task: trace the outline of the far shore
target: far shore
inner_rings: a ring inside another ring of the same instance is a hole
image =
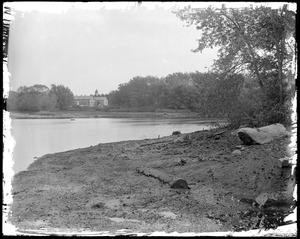
[[[208,122],[226,122],[226,119],[211,118],[205,117],[200,117],[197,112],[175,112],[177,111],[171,112],[112,112],[90,111],[42,111],[38,112],[10,112],[10,117],[13,119],[65,119],[88,118],[151,118],[156,119],[154,118],[163,119],[193,119],[202,120]]]

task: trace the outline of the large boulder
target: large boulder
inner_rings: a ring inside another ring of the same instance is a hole
[[[257,144],[263,144],[268,143],[276,139],[289,135],[289,134],[286,129],[282,124],[271,124],[273,125],[266,126],[259,128],[240,128],[237,132],[238,136],[242,142],[246,145]]]

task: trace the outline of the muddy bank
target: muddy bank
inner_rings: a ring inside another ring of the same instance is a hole
[[[292,195],[296,179],[291,174],[291,168],[278,168],[278,159],[287,156],[286,148],[289,143],[289,138],[282,138],[264,145],[243,146],[234,132],[217,129],[212,131],[204,131],[147,140],[100,144],[96,146],[43,156],[30,165],[27,171],[23,171],[15,175],[13,185],[13,202],[11,209],[10,221],[21,230],[36,229],[76,229],[115,232],[120,229],[146,233],[156,231],[175,232],[204,232],[235,231],[260,228],[273,228],[280,224],[281,217],[289,213],[295,205]],[[254,199],[263,192],[273,195],[261,209]],[[180,177],[188,183],[189,188],[173,188],[169,186]],[[239,147],[240,153],[231,153]]]

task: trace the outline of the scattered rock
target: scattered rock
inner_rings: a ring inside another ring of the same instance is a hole
[[[183,136],[183,139],[188,141],[189,139],[190,141],[190,135],[187,134]]]
[[[259,204],[259,208],[260,208],[267,202],[268,198],[269,198],[268,193],[262,193],[258,195],[255,199],[255,201]]]
[[[184,142],[184,138],[183,137],[179,137],[175,139],[174,142],[175,143],[180,143]]]
[[[196,160],[200,162],[205,160],[206,158],[202,156],[198,156],[197,158],[198,159]]]
[[[218,140],[222,137],[220,135],[216,135],[214,138],[216,140]]]
[[[275,139],[283,137],[288,135],[288,133],[285,128],[282,124],[271,124],[273,125],[266,126],[259,128],[240,128],[237,132],[240,139],[245,145],[258,144],[263,144],[268,143],[274,140]]]
[[[266,203],[269,199],[276,200],[278,199],[279,195],[278,193],[272,193],[262,192],[264,193],[260,193],[255,199],[255,201],[259,204],[259,208],[260,208],[266,204]]]
[[[120,200],[116,199],[112,199],[110,200],[109,200],[105,202],[105,206],[110,209],[116,210],[120,208]]]
[[[126,155],[120,155],[120,159],[123,160],[130,160],[130,158]]]
[[[101,202],[97,203],[91,206],[92,209],[99,209],[104,208],[105,204]]]
[[[238,150],[234,150],[231,154],[234,155],[241,155],[241,151],[237,149]]]
[[[188,185],[187,181],[183,179],[179,179],[177,180],[171,184],[171,188],[178,189],[190,189],[190,187]]]
[[[280,168],[285,167],[289,167],[290,165],[289,158],[287,157],[282,158],[278,159],[278,165]]]
[[[182,166],[186,164],[186,161],[183,159],[179,159],[177,163],[177,165]]]
[[[182,166],[186,164],[187,162],[185,160],[181,159],[178,161],[178,165]]]
[[[164,211],[166,212],[161,212],[158,214],[166,218],[176,219],[177,215],[172,212]]]
[[[174,131],[173,130],[172,135],[180,135],[182,133],[179,131]]]
[[[241,151],[245,150],[247,148],[241,145],[238,145],[235,147]]]

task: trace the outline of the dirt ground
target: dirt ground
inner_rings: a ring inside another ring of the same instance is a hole
[[[115,232],[120,229],[146,233],[158,231],[173,232],[208,232],[248,230],[255,228],[273,228],[280,224],[283,215],[287,215],[295,203],[292,197],[296,177],[291,176],[291,167],[280,168],[277,163],[278,159],[288,155],[287,148],[289,138],[285,137],[264,145],[241,146],[241,142],[233,131],[229,130],[215,137],[216,133],[224,131],[224,129],[212,130],[145,140],[100,144],[95,146],[48,155],[38,158],[28,169],[15,175],[13,183],[13,202],[9,219],[20,231],[28,229],[70,229]],[[161,179],[165,177],[174,180],[181,178],[187,181],[190,189],[175,189]],[[273,195],[261,209],[255,202],[255,198],[263,192]],[[158,175],[146,175],[140,172],[141,167],[160,174]],[[241,154],[232,154],[238,147]]]

